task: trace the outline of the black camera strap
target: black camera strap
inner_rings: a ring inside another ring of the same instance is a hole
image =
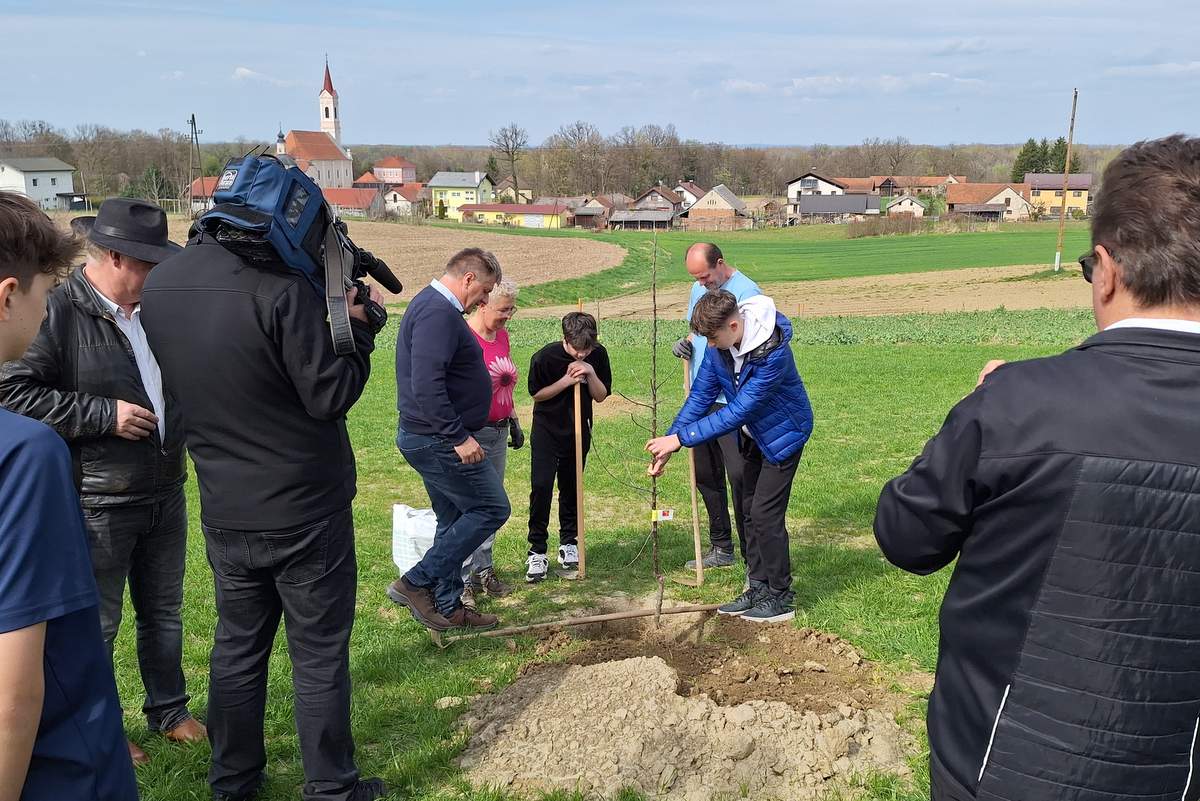
[[[349,314],[349,308],[346,296],[347,288],[347,254],[335,226],[331,223],[326,227],[323,250],[323,255],[325,274],[325,288],[331,334],[336,355],[342,356],[354,353],[356,349]]]

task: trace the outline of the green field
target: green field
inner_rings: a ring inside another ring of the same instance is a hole
[[[1035,264],[1053,265],[1057,231],[1057,223],[1007,224],[998,231],[845,239],[845,226],[822,225],[740,232],[663,232],[658,235],[660,280],[664,284],[691,282],[683,266],[684,253],[693,242],[704,240],[717,242],[729,262],[753,277],[759,283],[804,281],[964,268]],[[540,231],[496,228],[497,232],[522,236],[579,236],[617,243],[629,252],[622,265],[584,277],[546,282],[523,290],[522,301],[525,306],[570,303],[578,298],[597,299],[649,290],[653,234],[646,232],[606,232],[594,234],[569,231]],[[1068,223],[1064,243],[1064,261],[1069,262],[1086,250],[1090,241],[1086,223]]]
[[[874,548],[870,528],[875,500],[883,482],[905,468],[956,401],[972,388],[978,368],[989,358],[1015,359],[1055,352],[1089,335],[1090,315],[1073,312],[992,313],[805,321],[797,328],[795,352],[817,416],[813,438],[805,452],[789,511],[799,625],[820,627],[843,635],[880,663],[884,676],[934,668],[936,657],[936,613],[949,571],[923,579],[890,568]],[[424,506],[425,494],[394,448],[395,402],[392,347],[385,341],[375,354],[373,379],[349,421],[358,456],[360,492],[355,512],[360,579],[351,668],[355,684],[353,721],[363,775],[382,775],[396,790],[395,798],[502,800],[504,795],[473,792],[463,784],[451,762],[463,743],[453,730],[454,712],[431,709],[440,696],[473,694],[478,676],[506,685],[534,655],[534,639],[522,637],[513,653],[500,640],[461,644],[446,652],[435,650],[422,630],[385,598],[384,589],[397,573],[391,561],[390,507],[395,501]],[[521,580],[529,471],[529,449],[510,453],[507,482],[515,514],[496,542],[497,563],[505,579],[520,586],[511,603],[490,606],[510,623],[543,619],[611,592],[649,593],[654,586],[648,549],[638,555],[649,531],[629,509],[647,508],[641,447],[646,435],[626,413],[600,414],[588,470],[588,581],[550,582],[528,589]],[[141,714],[132,611],[128,609],[117,647],[117,674],[130,734],[149,751],[153,763],[138,771],[143,798],[153,801],[206,799],[207,746],[177,747],[147,733]],[[195,712],[204,718],[209,651],[215,623],[212,582],[199,530],[194,480],[189,486],[192,522],[184,612],[185,664]],[[272,659],[266,730],[270,766],[264,801],[296,799],[303,779],[294,729],[286,645],[281,636]],[[600,332],[612,355],[615,389],[646,401],[649,383],[649,323],[605,322]],[[665,420],[680,404],[679,363],[669,355],[668,343],[682,333],[682,322],[661,325],[659,355]],[[519,320],[511,326],[516,360],[524,369],[533,350],[557,336],[553,320]],[[863,797],[914,801],[929,797],[921,753],[914,756],[916,780],[908,785],[881,778],[871,782]],[[700,591],[669,584],[671,597],[695,602],[724,600],[740,589],[741,575],[714,570]],[[690,528],[685,520],[664,530],[664,564],[681,566],[691,552]],[[663,484],[664,506],[687,509],[686,466],[676,458]],[[528,396],[518,398],[528,421]],[[921,699],[913,698],[914,715],[922,712]]]

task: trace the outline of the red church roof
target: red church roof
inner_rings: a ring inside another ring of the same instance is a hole
[[[337,93],[333,86],[328,64],[326,61],[324,76],[323,91],[327,91],[332,95],[337,96]]]
[[[349,160],[345,154],[327,133],[320,131],[290,131],[287,135],[285,141],[285,152],[297,161],[338,160]]]

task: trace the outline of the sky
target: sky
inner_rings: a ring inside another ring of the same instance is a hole
[[[916,143],[1008,143],[1066,134],[1073,87],[1080,89],[1076,142],[1115,145],[1177,132],[1200,133],[1200,4],[1178,0],[1060,0],[938,3],[860,2],[661,2],[606,0],[587,2],[385,2],[381,0],[214,2],[0,0],[0,119],[44,119],[63,129],[90,122],[122,129],[183,129],[193,112],[206,141],[273,141],[276,129],[318,129],[317,99],[327,53],[339,97],[345,144],[486,144],[490,131],[516,121],[537,144],[562,125],[585,119],[608,135],[625,125],[674,124],[683,138],[734,144],[853,144],[866,138],[903,136]]]

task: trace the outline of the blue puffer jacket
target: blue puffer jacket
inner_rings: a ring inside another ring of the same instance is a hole
[[[692,447],[746,426],[768,462],[778,464],[800,451],[810,437],[813,425],[813,414],[805,388],[796,368],[790,345],[793,331],[790,322],[784,315],[776,313],[776,331],[768,341],[746,355],[739,378],[735,384],[732,355],[709,346],[692,392],[667,433],[676,434],[685,446]],[[730,403],[712,416],[706,413],[722,391]]]

